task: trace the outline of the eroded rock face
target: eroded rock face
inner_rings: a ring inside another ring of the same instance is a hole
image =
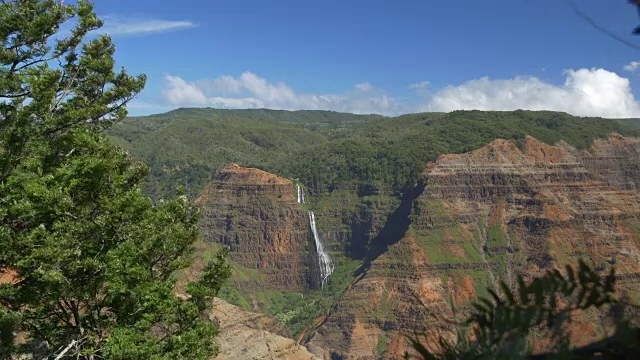
[[[638,139],[623,139],[615,134],[610,140],[596,141],[590,152],[580,152],[565,145],[551,146],[527,137],[521,150],[515,142],[499,139],[482,148],[467,154],[441,156],[434,162],[427,165],[422,177],[421,189],[413,204],[409,225],[403,238],[375,259],[363,276],[352,285],[311,339],[310,343],[328,349],[336,358],[355,359],[399,358],[408,348],[404,337],[416,331],[435,332],[443,318],[462,317],[468,312],[470,302],[501,280],[514,284],[517,273],[529,278],[538,276],[550,269],[576,263],[579,258],[586,259],[603,273],[614,264],[621,277],[620,286],[633,297],[640,295],[636,285],[631,283],[640,273],[640,221],[640,197],[636,191],[638,182]],[[576,344],[588,342],[603,334],[599,323],[581,318]]]
[[[230,258],[244,267],[257,270],[259,276],[249,276],[247,281],[236,285],[246,288],[299,291],[307,287],[308,274],[306,269],[309,228],[307,215],[297,203],[295,186],[291,181],[258,169],[241,167],[235,164],[224,166],[196,201],[202,212],[201,231],[205,241],[226,245],[231,249]]]
[[[595,140],[592,147],[589,151],[578,151],[572,148],[565,143],[561,143],[560,146],[573,153],[585,166],[594,176],[606,183],[613,188],[631,190],[638,190],[638,182],[640,178],[640,139],[636,138],[627,138],[615,133],[610,138]]]
[[[284,325],[274,318],[266,315],[247,312],[236,306],[231,305],[220,299],[214,299],[211,316],[212,320],[218,321],[220,333],[216,340],[219,346],[219,354],[213,359],[220,360],[224,359],[297,360],[317,360],[321,358],[309,352],[307,348],[290,339],[290,335]]]

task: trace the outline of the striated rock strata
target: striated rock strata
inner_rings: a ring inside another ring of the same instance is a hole
[[[245,288],[298,291],[307,287],[309,270],[305,264],[309,263],[307,247],[309,243],[309,227],[307,214],[301,208],[297,202],[295,188],[291,181],[258,169],[241,167],[232,163],[222,168],[196,201],[202,212],[202,219],[200,225],[204,240],[228,246],[231,250],[230,259],[245,268],[258,270],[258,276],[248,277],[244,283],[235,285]]]
[[[470,302],[501,280],[513,284],[517,273],[530,278],[550,269],[576,263],[579,258],[584,258],[603,273],[614,264],[620,276],[621,289],[634,299],[640,299],[636,280],[640,273],[640,197],[638,193],[638,140],[622,138],[614,134],[611,139],[596,141],[591,151],[578,151],[565,144],[550,146],[530,137],[526,137],[522,150],[512,141],[499,139],[476,151],[458,155],[443,155],[426,166],[412,206],[410,218],[400,242],[389,239],[389,247],[373,260],[367,270],[349,289],[308,342],[329,350],[334,358],[355,359],[400,358],[407,348],[405,336],[417,331],[437,332],[442,329],[440,319],[463,315],[468,311]],[[579,318],[572,339],[577,344],[583,344],[604,334],[598,322],[585,314]]]
[[[594,176],[606,183],[610,186],[619,189],[638,190],[638,182],[640,178],[640,139],[636,138],[627,138],[615,133],[608,139],[599,139],[595,140],[590,150],[578,151],[572,148],[565,143],[559,144],[564,148],[576,156]]]

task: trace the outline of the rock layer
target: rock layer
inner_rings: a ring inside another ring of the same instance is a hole
[[[247,269],[257,269],[261,277],[249,279],[238,286],[258,289],[299,291],[306,288],[308,281],[308,251],[309,227],[307,215],[297,203],[295,187],[291,181],[258,169],[241,167],[232,163],[222,168],[196,201],[202,212],[201,231],[205,241],[221,244],[231,248],[230,259]]]
[[[636,138],[627,138],[615,133],[609,139],[598,139],[594,141],[593,145],[589,151],[577,151],[565,143],[559,145],[573,153],[585,166],[594,176],[606,183],[613,188],[631,190],[638,190],[638,181],[640,178],[640,139]]]

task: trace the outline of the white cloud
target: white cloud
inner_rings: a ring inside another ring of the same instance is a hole
[[[640,104],[632,94],[629,80],[615,73],[602,69],[566,70],[564,85],[551,84],[534,77],[517,77],[510,79],[491,79],[487,77],[468,81],[457,86],[451,86],[438,90],[432,89],[428,80],[409,85],[416,93],[411,99],[402,99],[389,96],[384,90],[377,88],[368,82],[356,84],[352,90],[338,94],[299,93],[283,82],[271,82],[251,72],[246,72],[237,77],[227,75],[211,79],[187,81],[177,76],[166,75],[163,95],[169,104],[175,106],[207,106],[225,108],[266,108],[292,110],[306,109],[311,110],[330,110],[357,113],[374,113],[389,115],[423,111],[484,110],[546,110],[561,111],[580,116],[598,116],[611,118],[640,117]]]
[[[165,79],[168,85],[164,92],[164,94],[171,103],[175,105],[205,105],[208,101],[202,90],[195,85],[187,82],[181,78],[176,76],[167,75]]]
[[[357,113],[373,113],[393,115],[403,112],[400,105],[383,91],[376,88],[367,82],[355,85],[353,90],[340,94],[325,94],[299,93],[283,82],[272,83],[251,72],[245,72],[237,77],[227,75],[212,79],[206,79],[190,82],[176,76],[168,75],[164,78],[166,85],[162,93],[170,104],[177,106],[209,106],[227,108],[265,108],[291,110],[305,109],[314,110],[330,110]]]
[[[415,94],[423,98],[427,98],[433,95],[432,90],[429,85],[431,85],[429,81],[422,81],[420,82],[414,83],[409,85],[409,88],[415,91]]]
[[[626,65],[623,68],[625,71],[634,72],[639,68],[640,68],[640,62],[638,61],[633,61]]]
[[[580,116],[598,116],[615,118],[640,116],[640,105],[631,92],[629,80],[609,71],[602,69],[581,69],[577,70],[567,70],[565,82],[561,87],[544,82],[534,77],[519,77],[503,80],[493,80],[487,77],[469,81],[458,86],[450,86],[437,92],[421,107],[421,111],[444,111],[477,109],[478,110],[516,110],[514,109],[563,111]]]
[[[103,27],[95,31],[98,33],[108,34],[113,36],[122,35],[144,35],[181,30],[196,27],[196,24],[190,21],[176,21],[157,19],[129,17],[125,17],[113,15],[105,15],[100,18],[105,21]]]

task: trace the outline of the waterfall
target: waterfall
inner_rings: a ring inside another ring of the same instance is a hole
[[[306,202],[304,191],[300,186],[301,185],[297,185],[297,199],[298,203],[305,204]]]
[[[318,256],[318,262],[320,271],[321,283],[322,288],[334,270],[334,266],[333,262],[323,246],[317,229],[315,215],[312,211],[308,212],[310,226],[314,240]],[[297,197],[298,203],[305,204],[306,200],[304,191],[297,183]]]

